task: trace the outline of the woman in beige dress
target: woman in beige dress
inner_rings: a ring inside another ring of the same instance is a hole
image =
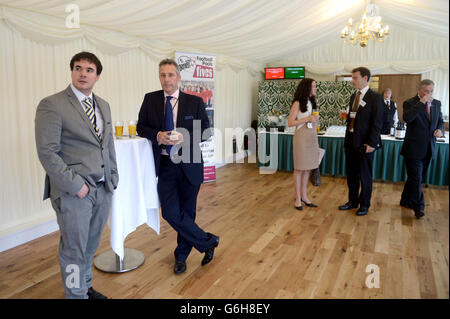
[[[294,181],[296,198],[295,203],[295,208],[299,210],[303,210],[302,202],[309,207],[317,207],[317,205],[312,204],[307,195],[307,187],[309,179],[310,170],[317,168],[319,161],[319,148],[317,134],[317,124],[319,119],[319,115],[312,115],[317,108],[315,97],[316,95],[316,83],[313,79],[305,78],[299,84],[294,95],[293,103],[291,109],[288,121],[288,126],[296,126],[296,129],[293,141],[294,171]]]

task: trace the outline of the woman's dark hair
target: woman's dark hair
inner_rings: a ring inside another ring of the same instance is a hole
[[[312,87],[312,83],[316,81],[315,80],[310,78],[303,78],[305,79],[301,80],[294,94],[294,97],[292,103],[296,102],[294,101],[299,101],[300,107],[300,111],[303,113],[307,111],[307,104],[308,100],[310,100],[312,105],[312,109],[317,109],[317,105],[316,103],[315,96],[310,96],[311,91]]]

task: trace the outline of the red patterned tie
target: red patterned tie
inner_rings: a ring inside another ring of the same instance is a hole
[[[355,117],[356,117],[356,112],[357,112],[360,99],[361,91],[358,90],[357,94],[356,95],[353,107],[355,113]],[[350,124],[349,128],[351,131],[354,127],[354,122],[355,118],[352,118],[350,120]]]

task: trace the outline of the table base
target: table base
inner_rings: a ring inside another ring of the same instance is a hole
[[[112,250],[108,251],[97,256],[94,260],[94,264],[96,268],[100,270],[105,272],[116,273],[121,273],[131,271],[136,269],[144,263],[145,259],[144,254],[137,250],[129,248],[124,248],[124,258],[122,259]]]

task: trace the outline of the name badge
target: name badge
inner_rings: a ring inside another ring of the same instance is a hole
[[[356,112],[350,112],[350,118],[355,118],[356,116]]]
[[[360,106],[364,107],[366,104],[367,103],[363,100],[361,100],[359,104]]]
[[[194,116],[190,115],[188,115],[184,117],[185,120],[189,120],[194,118]]]

